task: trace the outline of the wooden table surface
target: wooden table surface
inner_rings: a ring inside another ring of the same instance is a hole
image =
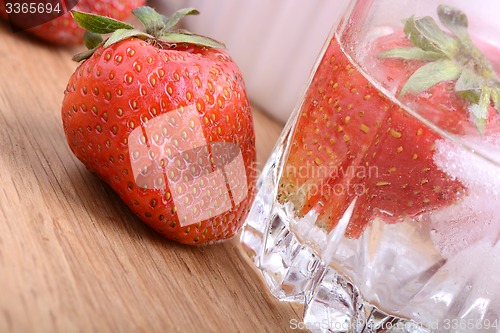
[[[180,245],[165,239],[141,223],[111,189],[89,172],[70,152],[63,133],[60,115],[60,107],[67,80],[77,65],[70,60],[73,50],[49,47],[23,35],[13,34],[7,26],[0,24],[0,307],[0,332],[274,332],[289,332],[291,319],[300,320],[303,307],[274,300],[262,284],[259,275],[242,254],[237,238],[219,245],[199,248]],[[265,161],[282,127],[255,109],[255,120],[259,162]]]

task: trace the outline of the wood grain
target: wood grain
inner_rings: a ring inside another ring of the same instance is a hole
[[[237,239],[215,246],[199,248],[183,246],[166,240],[142,224],[106,185],[90,174],[70,152],[63,133],[60,116],[60,105],[67,80],[77,65],[70,60],[72,50],[53,48],[21,35],[13,35],[5,25],[0,25],[0,152],[0,332],[290,332],[289,320],[301,318],[301,306],[275,301],[261,284],[260,276],[240,253]],[[255,114],[259,161],[265,161],[282,127],[257,110]]]

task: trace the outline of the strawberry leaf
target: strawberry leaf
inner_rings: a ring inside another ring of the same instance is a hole
[[[398,58],[406,60],[415,60],[432,61],[441,59],[445,56],[441,53],[432,51],[425,51],[420,48],[416,47],[411,47],[409,48],[396,48],[388,50],[379,54],[379,57],[384,58]]]
[[[84,43],[88,50],[89,49],[93,49],[100,45],[103,41],[103,39],[101,35],[100,34],[96,34],[88,31],[85,31],[84,36]]]
[[[144,24],[147,33],[153,35],[157,35],[161,30],[165,28],[166,24],[166,17],[156,12],[153,8],[146,6],[141,7],[137,8],[132,11],[135,16]]]
[[[143,39],[150,39],[148,38],[154,39],[154,36],[151,35],[136,29],[118,29],[107,39],[103,47],[107,47],[125,39],[132,37],[137,37]]]
[[[86,44],[89,49],[74,56],[72,59],[78,62],[89,58],[103,42],[101,34],[112,34],[104,42],[104,48],[131,37],[136,37],[145,40],[151,40],[156,41],[155,45],[161,46],[161,41],[172,44],[181,43],[187,43],[214,48],[225,48],[225,45],[211,38],[190,33],[186,31],[180,31],[174,32],[170,31],[181,19],[188,15],[196,15],[200,13],[194,8],[187,8],[176,11],[169,19],[159,14],[152,8],[147,6],[143,6],[133,10],[133,14],[142,22],[147,32],[139,30],[128,24],[108,17],[72,10],[71,14],[76,22],[86,30]]]
[[[439,5],[438,8],[438,16],[441,23],[451,32],[456,36],[463,42],[470,43],[470,38],[467,30],[468,28],[468,20],[466,14],[460,10],[454,7],[445,5]]]
[[[478,104],[481,96],[481,85],[479,81],[478,77],[474,72],[467,68],[462,71],[462,72],[455,85],[455,91],[465,98],[469,102],[473,104]]]
[[[491,94],[491,99],[494,105],[497,112],[498,113],[500,113],[500,87],[496,86],[496,87],[492,89]]]
[[[177,11],[165,21],[165,26],[163,32],[164,33],[171,31],[174,26],[183,18],[188,15],[198,15],[199,11],[194,8],[185,8]]]
[[[205,46],[213,48],[220,48],[224,49],[225,45],[213,39],[204,36],[193,34],[184,33],[180,33],[170,32],[172,33],[167,33],[159,37],[159,39],[168,43],[185,43],[194,44],[202,46]]]
[[[428,63],[417,69],[404,85],[399,95],[402,96],[409,92],[411,93],[418,94],[443,81],[454,80],[458,79],[461,73],[461,67],[451,60],[439,60],[437,61]]]
[[[87,59],[91,57],[97,49],[99,47],[95,47],[95,48],[90,49],[79,53],[73,56],[72,60],[78,62],[80,62]]]
[[[82,12],[74,10],[71,10],[71,13],[75,21],[82,27],[88,31],[98,34],[106,34],[111,33],[119,29],[133,29],[133,26],[128,24],[108,17],[87,13]]]
[[[413,16],[406,20],[404,30],[407,36],[412,42],[416,46],[425,51],[429,51],[444,54],[450,58],[452,58],[458,47],[458,42],[450,36],[442,31],[432,17],[425,17],[417,19]]]
[[[482,87],[480,96],[479,103],[470,105],[469,110],[476,126],[480,133],[484,134],[485,129],[488,116],[488,110],[490,103],[491,92],[491,88],[487,87]]]

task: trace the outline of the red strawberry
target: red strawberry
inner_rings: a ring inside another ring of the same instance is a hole
[[[83,41],[83,35],[85,30],[76,23],[69,12],[66,13],[47,22],[29,29],[27,31],[41,39],[50,43],[62,45],[68,45],[81,44]],[[80,0],[74,7],[75,10],[97,14],[114,18],[118,20],[123,20],[129,17],[131,10],[145,4],[145,0],[123,0],[125,1],[111,0],[98,1],[92,0]],[[0,17],[8,20],[4,3],[0,2]],[[65,4],[68,5],[68,1],[64,1]]]
[[[71,77],[66,90],[62,108],[63,125],[71,150],[89,169],[110,185],[142,220],[168,238],[187,244],[202,244],[232,237],[243,223],[254,195],[255,179],[254,161],[256,157],[252,116],[242,77],[236,65],[224,51],[206,45],[219,46],[216,42],[204,37],[169,30],[182,16],[198,13],[190,9],[180,11],[167,20],[148,7],[141,7],[133,12],[145,23],[148,33],[142,33],[117,21],[77,12],[72,13],[84,27],[94,27],[100,22],[112,30],[120,29],[92,52],[81,55],[85,60]],[[96,29],[95,34],[112,32]]]
[[[293,202],[297,216],[302,216],[313,210],[319,214],[318,224],[329,230],[334,227],[352,202],[356,200],[352,216],[345,235],[357,239],[373,218],[382,217],[385,222],[392,223],[446,206],[456,201],[466,190],[459,181],[451,179],[436,167],[433,160],[435,142],[442,137],[395,104],[365,77],[345,55],[336,40],[332,40],[321,61],[306,95],[291,143],[289,155],[280,184],[279,202]],[[497,105],[500,85],[492,72],[472,73],[474,80],[467,80],[462,77],[471,74],[460,61],[478,62],[484,70],[491,67],[476,49],[470,54],[445,54],[447,45],[435,45],[431,51],[418,48],[418,42],[432,37],[424,34],[432,29],[420,29],[421,24],[436,24],[427,17],[421,20],[412,18],[407,21],[404,34],[398,32],[380,38],[373,43],[363,64],[386,89],[394,91],[406,105],[419,110],[419,114],[446,131],[457,134],[477,134],[477,128],[485,134],[498,128]],[[462,23],[442,16],[450,7],[440,6],[440,17],[451,32],[455,30],[449,22]],[[444,38],[453,48],[459,41],[450,35]],[[479,90],[465,85],[471,81],[480,82]],[[462,52],[473,49],[471,45],[458,49]],[[440,75],[429,75],[430,70],[437,71]],[[483,82],[495,82],[491,88]],[[482,94],[489,89],[487,99]],[[412,36],[415,40],[409,41],[406,36]]]
[[[337,221],[344,212],[352,197],[348,190],[352,181],[356,176],[358,166],[378,130],[382,125],[393,106],[388,100],[379,96],[379,92],[356,70],[341,51],[335,39],[332,40],[315,74],[314,78],[306,94],[299,119],[296,126],[297,130],[293,137],[288,159],[280,185],[279,201],[291,200],[303,216],[313,208],[326,216],[320,219],[321,224],[331,224],[331,221]]]

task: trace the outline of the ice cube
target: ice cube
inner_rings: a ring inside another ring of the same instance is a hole
[[[426,216],[430,221],[431,237],[445,258],[449,258],[462,250],[479,241],[497,242],[500,232],[500,215],[496,212],[500,206],[500,163],[496,164],[500,159],[500,138],[484,138],[466,138],[462,140],[467,143],[468,147],[448,140],[441,140],[436,143],[436,152],[434,156],[434,161],[439,168],[453,178],[461,181],[468,189],[466,196],[455,204],[430,213]]]

